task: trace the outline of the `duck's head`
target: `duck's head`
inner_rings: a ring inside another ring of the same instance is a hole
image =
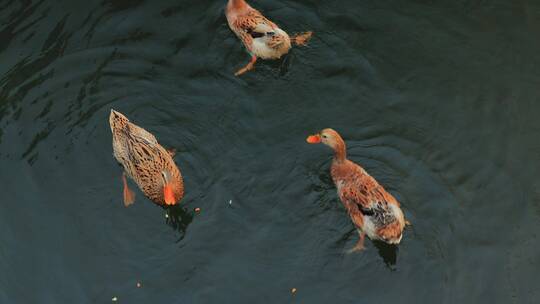
[[[328,128],[324,129],[317,134],[309,136],[306,140],[307,142],[311,144],[315,144],[322,143],[334,149],[335,148],[343,141],[341,137],[335,130]]]
[[[345,144],[343,140],[337,131],[332,129],[328,128],[324,129],[317,134],[313,135],[307,137],[306,141],[311,144],[317,144],[321,143],[328,146],[334,150],[338,159],[345,159],[345,148],[346,150]]]

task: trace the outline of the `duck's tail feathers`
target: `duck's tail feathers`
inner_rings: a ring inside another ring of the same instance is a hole
[[[290,39],[294,42],[293,43],[299,46],[303,46],[307,45],[307,43],[311,38],[313,34],[313,32],[311,31],[310,31],[302,33],[296,34]]]
[[[114,110],[115,109],[111,109],[110,115],[109,117],[109,121],[111,129],[115,130],[116,129],[124,129],[127,124],[129,120],[126,116],[119,112]]]

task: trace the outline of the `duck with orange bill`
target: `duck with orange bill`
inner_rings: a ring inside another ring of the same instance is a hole
[[[364,239],[366,234],[370,239],[382,241],[391,244],[399,244],[402,238],[404,228],[407,223],[401,210],[399,202],[359,165],[347,159],[346,144],[340,135],[334,129],[324,129],[317,134],[307,137],[307,142],[311,144],[317,144],[321,143],[331,148],[334,153],[330,171],[340,199],[358,231],[360,238],[356,245],[351,251],[364,250]]]
[[[126,177],[132,178],[145,195],[156,204],[165,206],[178,204],[183,197],[184,193],[183,179],[179,169],[173,160],[174,152],[168,151],[159,144],[154,136],[144,129],[130,122],[128,118],[117,111],[111,110],[109,121],[112,133],[113,142],[113,154],[117,161],[121,164],[124,169],[122,177],[123,183],[123,199],[126,207],[134,203],[135,196],[133,191],[128,186]]]
[[[257,10],[253,8],[244,0],[229,0],[226,9],[226,17],[230,28],[243,43],[248,52],[251,56],[251,60],[247,65],[236,72],[236,76],[242,75],[253,68],[258,58],[265,59],[278,59],[289,52],[291,48],[291,43],[298,45],[306,45],[307,41],[311,38],[313,32],[306,32],[291,37],[274,23],[265,17]]]

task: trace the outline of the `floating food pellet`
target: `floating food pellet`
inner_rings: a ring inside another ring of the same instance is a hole
[[[136,285],[137,287],[138,288],[139,288],[143,285],[139,282],[138,281]]]
[[[291,293],[294,293],[292,294],[296,293],[297,289],[296,288],[292,288],[291,291]]]
[[[169,218],[169,215],[167,214],[165,214],[165,218]]]
[[[201,210],[202,209],[198,207],[194,209],[195,211],[196,212],[200,212]]]
[[[119,299],[117,297],[113,297],[112,300],[114,302],[115,302]]]

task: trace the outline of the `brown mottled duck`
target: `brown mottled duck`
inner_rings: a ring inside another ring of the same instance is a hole
[[[144,194],[148,198],[158,205],[176,205],[183,197],[184,193],[183,180],[179,169],[173,159],[174,154],[161,146],[153,135],[144,129],[130,122],[128,118],[115,110],[111,110],[110,118],[109,120],[112,133],[113,142],[113,154],[117,161],[123,166],[124,172],[122,177],[124,186],[123,193],[124,203],[126,207],[134,203],[135,196],[133,191],[128,188],[126,176],[134,180]]]

